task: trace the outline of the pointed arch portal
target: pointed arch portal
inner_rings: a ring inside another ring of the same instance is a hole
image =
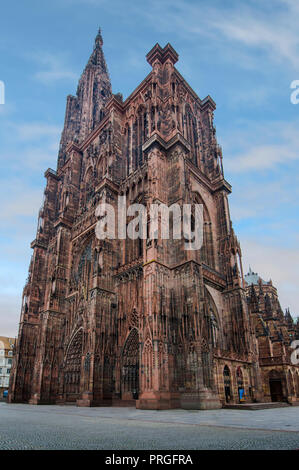
[[[139,338],[137,329],[133,328],[130,333],[125,343],[122,354],[121,369],[121,391],[123,399],[137,399],[139,391]]]
[[[64,392],[66,397],[66,401],[75,401],[79,398],[80,388],[81,366],[82,357],[83,337],[83,331],[81,328],[74,336],[68,348],[65,360],[64,379]]]
[[[269,383],[271,399],[272,402],[279,402],[283,401],[283,385],[282,374],[276,370],[272,370],[269,374]]]
[[[239,366],[236,371],[236,377],[237,381],[238,391],[239,402],[241,402],[245,401],[245,394],[243,378],[243,373],[241,367]]]
[[[231,398],[231,380],[230,371],[227,365],[226,364],[223,371],[224,383],[225,399],[226,403],[230,402]]]

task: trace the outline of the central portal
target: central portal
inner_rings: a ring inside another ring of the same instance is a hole
[[[122,400],[134,400],[138,399],[139,391],[139,338],[137,329],[133,328],[130,333],[126,341],[123,349],[121,365],[121,396]]]
[[[269,382],[270,387],[271,401],[274,402],[279,402],[283,401],[283,393],[281,380],[275,379],[270,379]]]

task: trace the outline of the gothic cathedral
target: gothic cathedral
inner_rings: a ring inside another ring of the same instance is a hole
[[[19,332],[9,391],[9,402],[28,402],[32,404],[73,402],[80,406],[135,406],[141,409],[167,409],[171,408],[210,409],[240,402],[299,401],[299,366],[292,363],[291,341],[297,338],[299,331],[290,314],[281,311],[275,287],[251,271],[243,277],[240,245],[233,231],[228,202],[231,186],[224,178],[221,149],[217,142],[213,116],[216,106],[210,95],[201,100],[176,69],[177,53],[169,43],[163,48],[157,43],[145,58],[153,69],[124,102],[121,94],[112,94],[109,76],[102,48],[103,40],[99,30],[93,51],[79,82],[76,96],[68,96],[56,171],[47,169],[43,206],[40,211],[36,239],[30,244],[33,250],[28,279],[24,289]],[[126,196],[126,204],[197,204],[203,205],[203,244],[200,250],[184,250],[184,239],[99,239],[95,236],[96,210],[99,203],[108,201],[116,210],[119,195]]]

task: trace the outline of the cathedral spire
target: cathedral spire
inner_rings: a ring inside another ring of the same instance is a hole
[[[285,319],[289,325],[293,325],[294,321],[293,323],[293,319],[290,312],[289,308],[287,308],[285,312]]]
[[[93,65],[99,67],[103,73],[107,73],[108,75],[108,71],[104,56],[104,54],[102,48],[103,44],[103,40],[101,32],[101,28],[99,28],[97,35],[95,38],[94,47],[93,51],[90,57],[86,67],[87,68],[91,65]]]
[[[63,166],[65,159],[65,151],[68,143],[74,141],[80,144],[101,120],[104,115],[104,108],[106,103],[112,95],[111,84],[109,75],[102,47],[103,43],[101,29],[99,29],[95,41],[94,47],[86,66],[82,74],[78,84],[76,96],[68,95],[64,127],[61,138],[58,162],[58,167]]]
[[[95,47],[102,47],[103,45],[103,41],[101,32],[101,28],[99,28],[98,33],[95,39]]]

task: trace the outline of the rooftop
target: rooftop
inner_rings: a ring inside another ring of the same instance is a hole
[[[249,267],[249,271],[244,277],[245,280],[248,285],[255,284],[253,285],[258,285],[260,280],[264,285],[268,284],[269,283],[265,281],[258,275],[259,274],[252,271],[251,267]]]
[[[4,337],[0,336],[0,349],[13,349],[15,342],[15,338]]]

